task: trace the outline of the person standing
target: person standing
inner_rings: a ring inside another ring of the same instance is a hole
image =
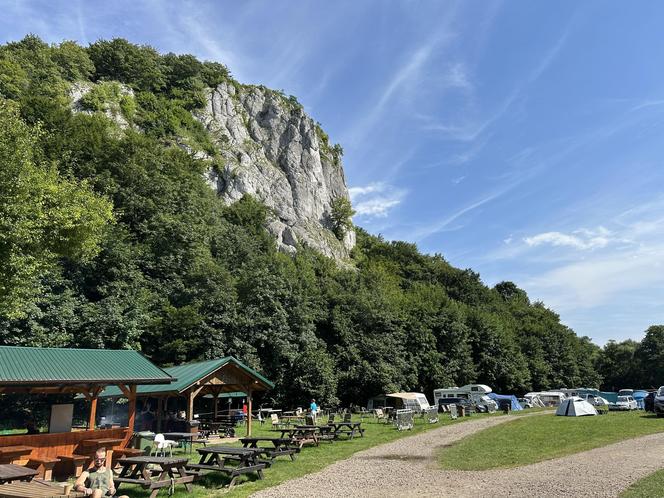
[[[314,421],[315,424],[318,410],[318,406],[316,403],[315,399],[311,399],[310,407],[310,411]]]

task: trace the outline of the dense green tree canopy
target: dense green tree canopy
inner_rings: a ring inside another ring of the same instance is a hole
[[[5,282],[16,280],[19,268],[41,291],[25,302],[24,315],[0,317],[0,344],[138,348],[161,366],[231,354],[235,355],[276,382],[275,400],[288,404],[301,404],[313,396],[323,404],[364,402],[367,397],[393,390],[418,390],[430,394],[434,388],[480,381],[509,392],[577,385],[600,385],[596,367],[599,348],[561,324],[558,316],[508,281],[489,289],[474,271],[454,268],[440,255],[424,255],[410,242],[390,242],[357,229],[358,243],[350,262],[342,267],[304,246],[293,256],[278,253],[265,228],[270,212],[250,195],[230,206],[223,205],[204,181],[204,172],[215,164],[215,146],[190,110],[202,105],[205,88],[225,81],[238,86],[222,64],[202,62],[189,55],[164,54],[123,40],[99,41],[86,48],[71,42],[50,46],[31,36],[0,48],[0,95],[7,102],[0,116],[0,168],[14,176],[2,185],[0,207],[4,259],[25,258],[1,275]],[[68,92],[72,84],[94,86],[85,102],[86,113],[72,111]],[[339,235],[350,227],[351,205],[338,206]],[[656,359],[660,353],[658,336],[654,331],[646,353]],[[186,150],[206,150],[212,159],[203,162]],[[12,305],[11,293],[3,291],[0,301],[6,310]],[[119,127],[117,116],[132,126]],[[111,202],[115,223],[109,223]]]

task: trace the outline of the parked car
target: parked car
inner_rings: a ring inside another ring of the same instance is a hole
[[[470,400],[463,398],[440,398],[438,401],[439,412],[442,411],[440,407],[444,405],[449,405],[454,404],[463,406],[468,407],[472,406],[472,402]]]
[[[625,411],[630,410],[636,410],[638,407],[636,402],[632,396],[618,396],[616,403],[609,403],[609,410]]]
[[[526,398],[517,398],[517,400],[523,409],[531,408],[535,407],[534,406],[530,399]]]
[[[580,396],[584,400],[596,407],[605,407],[609,405],[609,402],[604,398],[600,396],[593,394],[585,394]]]
[[[657,393],[654,391],[650,391],[652,392],[648,392],[648,393],[644,399],[644,410],[648,412],[655,412],[654,405],[655,397]]]
[[[661,386],[658,390],[654,399],[654,410],[655,414],[659,417],[664,416],[664,386]]]

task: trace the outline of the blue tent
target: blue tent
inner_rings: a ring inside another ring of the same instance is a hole
[[[516,411],[523,410],[515,395],[502,395],[494,393],[488,393],[489,397],[494,400],[500,405],[500,401],[511,401],[511,410]]]
[[[644,398],[648,395],[647,391],[639,390],[633,392],[633,397],[637,403],[638,408],[640,409],[644,409]]]

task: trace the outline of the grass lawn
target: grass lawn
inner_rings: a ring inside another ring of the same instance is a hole
[[[243,497],[262,489],[277,485],[285,481],[318,471],[338,460],[344,459],[359,451],[400,438],[416,434],[445,425],[460,423],[491,415],[480,414],[453,421],[445,414],[441,414],[440,422],[436,424],[428,424],[417,418],[414,429],[409,431],[398,431],[391,425],[375,422],[370,416],[364,419],[362,426],[365,430],[365,437],[356,437],[351,441],[341,440],[331,443],[323,441],[319,447],[305,446],[294,461],[286,457],[280,457],[274,461],[273,465],[264,471],[264,479],[250,481],[245,477],[239,479],[231,492],[221,488],[230,481],[219,474],[211,473],[195,484],[193,493],[187,494],[182,485],[176,487],[175,498],[192,498],[222,496],[235,497]],[[126,494],[132,498],[141,498],[149,496],[149,492],[135,486],[122,485],[118,494]],[[270,431],[269,423],[262,426],[255,424],[254,429],[254,436],[280,436]],[[189,457],[191,461],[198,461],[198,455],[195,451],[196,445],[193,454]],[[158,496],[167,496],[167,490],[162,490]],[[238,428],[238,434],[243,434],[243,428]],[[183,450],[178,449],[175,453],[182,454]],[[238,442],[233,445],[241,446]]]
[[[660,470],[644,478],[637,481],[620,495],[621,498],[647,498],[664,497],[664,470]]]
[[[499,426],[490,428],[468,437],[449,447],[443,449],[438,457],[441,465],[445,469],[476,470],[516,467],[600,447],[626,439],[664,431],[664,420],[639,410],[631,412],[610,412],[606,415],[579,417],[559,417],[552,414],[517,419]]]

